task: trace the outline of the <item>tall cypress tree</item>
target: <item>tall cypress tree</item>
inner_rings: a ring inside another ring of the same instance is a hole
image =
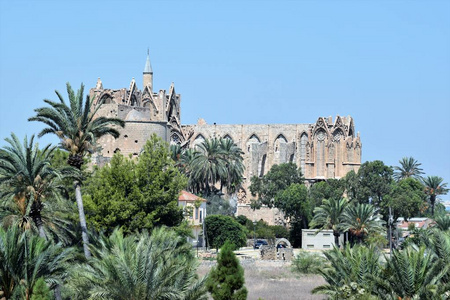
[[[216,267],[212,268],[207,283],[207,287],[214,300],[246,300],[248,292],[244,285],[244,269],[241,267],[237,258],[233,252],[234,245],[227,241],[221,249],[218,258],[218,262]]]

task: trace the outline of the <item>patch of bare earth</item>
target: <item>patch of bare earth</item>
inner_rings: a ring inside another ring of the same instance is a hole
[[[245,285],[248,290],[248,300],[256,300],[260,298],[265,300],[298,299],[306,300],[313,299],[326,299],[325,295],[312,295],[311,290],[315,287],[326,283],[320,275],[304,275],[291,272],[291,265],[289,262],[273,261],[267,261],[248,259],[250,260],[241,260],[241,264],[244,269],[245,275]],[[216,262],[203,261],[199,267],[198,274],[202,276],[208,273],[210,269]]]

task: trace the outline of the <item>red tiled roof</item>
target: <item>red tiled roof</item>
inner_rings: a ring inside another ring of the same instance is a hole
[[[178,199],[180,201],[195,201],[199,200],[205,202],[203,201],[207,201],[206,200],[193,194],[188,192],[184,190],[182,190]]]

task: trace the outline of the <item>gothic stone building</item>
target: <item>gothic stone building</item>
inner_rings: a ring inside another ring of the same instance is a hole
[[[243,185],[237,194],[238,206],[238,214],[243,214],[254,220],[262,218],[272,224],[281,223],[283,218],[278,211],[265,209],[253,211],[249,206],[250,198],[248,187],[252,176],[263,176],[275,164],[293,162],[300,166],[307,181],[313,182],[330,178],[340,178],[352,170],[358,171],[361,161],[361,142],[359,134],[355,135],[353,118],[337,116],[334,120],[330,117],[319,117],[314,124],[248,124],[230,125],[208,124],[201,118],[196,125],[182,125],[180,107],[181,96],[175,92],[173,82],[168,91],[162,90],[155,92],[153,88],[153,73],[148,55],[143,74],[143,89],[139,91],[133,78],[128,89],[124,88],[119,90],[105,89],[99,78],[96,87],[90,90],[90,96],[94,98],[96,104],[103,103],[97,115],[122,118],[126,124],[118,139],[108,136],[100,139],[101,152],[96,156],[97,164],[101,165],[106,162],[118,151],[125,155],[137,156],[150,136],[155,133],[167,142],[179,144],[184,147],[194,147],[203,140],[214,137],[231,138],[244,152],[245,176]]]

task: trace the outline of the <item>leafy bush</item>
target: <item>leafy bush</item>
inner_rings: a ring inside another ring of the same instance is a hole
[[[207,283],[208,290],[212,295],[213,299],[218,300],[246,300],[248,292],[244,285],[244,271],[234,253],[233,252],[234,246],[228,240],[221,249],[218,258],[217,266],[211,270]]]
[[[324,266],[325,262],[325,259],[318,254],[306,252],[307,251],[301,251],[295,258],[292,263],[292,267],[294,271],[303,274],[318,274],[320,269]]]

